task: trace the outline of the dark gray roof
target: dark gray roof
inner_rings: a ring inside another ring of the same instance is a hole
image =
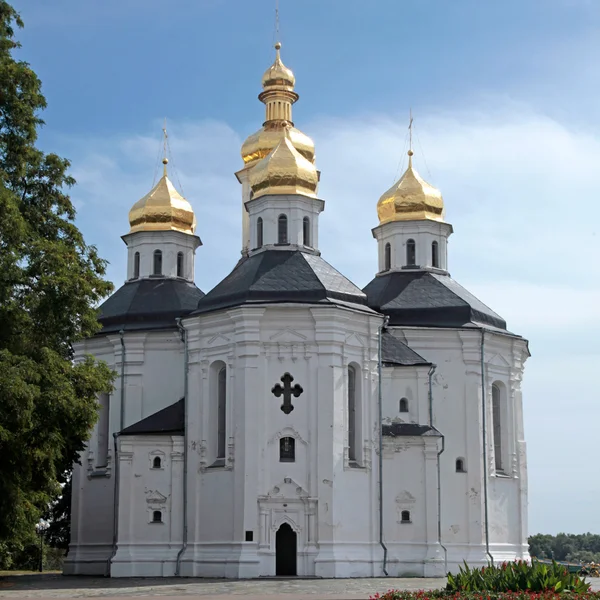
[[[426,366],[432,364],[422,357],[394,335],[390,330],[384,330],[382,337],[382,360],[384,364],[408,366]]]
[[[436,429],[428,425],[423,425],[412,423],[395,423],[391,424],[382,424],[382,435],[389,437],[414,436],[441,436],[440,432]]]
[[[376,277],[362,290],[367,294],[370,307],[389,316],[391,325],[404,325],[446,327],[460,327],[470,324],[486,325],[506,331],[506,322],[502,318],[456,282],[450,276],[424,271],[395,271]]]
[[[362,291],[319,256],[298,251],[274,250],[268,250],[240,260],[232,272],[204,297],[199,301],[196,313],[203,313],[250,303],[345,303],[350,306],[368,311],[366,295]]]
[[[100,306],[99,320],[103,327],[100,333],[104,334],[121,330],[137,330],[160,329],[172,327],[176,325],[175,319],[186,315],[196,308],[198,301],[205,295],[193,283],[180,279],[162,277],[129,281],[120,288]]]
[[[120,435],[183,435],[185,426],[185,408],[183,397],[181,400],[131,425],[120,432]]]

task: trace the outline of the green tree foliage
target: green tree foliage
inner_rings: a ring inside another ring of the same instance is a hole
[[[106,263],[98,256],[95,248],[87,245],[74,223],[75,211],[66,190],[75,183],[67,172],[70,162],[54,154],[46,154],[36,147],[37,131],[43,123],[39,116],[46,104],[39,79],[28,64],[14,57],[19,45],[14,36],[15,26],[23,27],[19,15],[6,1],[0,0],[0,457],[0,539],[4,553],[10,553],[30,539],[35,522],[53,500],[60,495],[61,487],[97,416],[96,393],[111,389],[113,374],[105,364],[96,362],[90,357],[75,364],[72,344],[99,331],[95,305],[112,290],[112,285],[103,279]]]
[[[600,562],[600,535],[591,533],[579,534],[570,534],[560,533],[555,536],[544,534],[537,534],[529,537],[530,554],[537,558],[544,559],[549,559],[553,558],[558,561],[591,562]]]

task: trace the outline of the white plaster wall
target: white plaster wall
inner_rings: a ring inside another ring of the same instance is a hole
[[[422,221],[408,221],[390,222],[372,229],[373,236],[378,240],[378,264],[380,273],[385,271],[385,247],[388,242],[391,246],[391,271],[400,270],[407,265],[406,243],[410,238],[415,241],[416,266],[423,268],[432,268],[432,244],[435,240],[438,244],[438,251],[439,269],[448,270],[447,250],[448,244],[448,239],[452,232],[452,226],[448,223],[424,220]]]
[[[307,216],[310,220],[310,248],[318,249],[318,216],[324,209],[324,201],[300,195],[283,196],[279,195],[267,195],[248,201],[245,206],[248,212],[249,222],[249,236],[251,253],[258,250],[257,245],[257,221],[259,217],[263,219],[263,243],[262,250],[273,248],[278,245],[278,217],[283,214],[287,216],[288,222],[288,245],[294,248],[304,249],[303,238],[303,219]]]
[[[119,439],[119,453],[118,536],[117,551],[111,563],[111,577],[151,576],[174,576],[177,556],[183,545],[183,436],[158,435],[154,436],[124,436]],[[153,511],[161,511],[161,523],[153,522]],[[155,456],[161,458],[161,467],[155,469],[153,465]]]
[[[134,279],[134,256],[136,252],[140,252],[140,279],[151,277],[153,273],[153,259],[155,250],[160,250],[162,254],[162,274],[167,277],[177,277],[177,252],[182,252],[184,256],[184,266],[183,279],[194,281],[194,270],[195,252],[201,242],[198,236],[176,231],[150,231],[131,233],[121,237],[127,246],[127,280]]]
[[[114,516],[114,452],[113,434],[179,400],[183,395],[183,345],[177,331],[124,333],[123,340],[125,346],[123,423],[121,423],[122,353],[121,339],[118,334],[100,335],[80,343],[75,348],[76,360],[81,360],[85,354],[90,354],[107,363],[116,373],[114,389],[109,398],[109,436],[108,463],[106,468],[99,468],[96,453],[98,434],[98,424],[92,429],[87,447],[81,454],[82,465],[74,465],[72,501],[72,538],[69,552],[64,569],[65,574],[104,575],[108,570],[108,564],[113,548]]]

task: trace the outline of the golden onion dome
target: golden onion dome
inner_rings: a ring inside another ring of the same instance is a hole
[[[292,71],[284,65],[281,59],[280,54],[281,43],[277,42],[275,45],[276,53],[276,58],[273,64],[264,73],[262,80],[263,90],[275,86],[289,88],[289,91],[293,91],[295,84],[295,77]]]
[[[190,234],[194,234],[196,227],[196,218],[192,207],[188,201],[180,195],[167,176],[167,166],[168,160],[163,158],[164,172],[162,177],[150,192],[133,205],[129,213],[130,233],[141,231],[178,231]]]
[[[266,195],[276,195],[299,194],[315,198],[318,185],[318,174],[315,166],[296,150],[288,137],[284,136],[277,146],[264,158],[252,168],[249,180],[254,199]]]
[[[423,180],[413,167],[412,162],[413,151],[408,150],[409,162],[407,169],[398,182],[382,195],[377,205],[378,216],[381,225],[390,222],[397,221],[430,220],[443,221],[445,213],[443,199],[440,191]]]
[[[315,159],[315,146],[313,140],[302,132],[294,127],[290,125],[286,127],[263,127],[258,131],[247,138],[243,144],[241,150],[241,154],[245,165],[250,164],[262,159],[266,156],[287,136],[295,149],[308,160],[314,163]]]

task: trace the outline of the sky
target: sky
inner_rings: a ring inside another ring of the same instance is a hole
[[[526,441],[528,449],[530,533],[600,532],[598,444],[593,431],[600,418],[600,396],[595,376],[600,366],[599,198],[600,194],[600,3],[596,0],[373,0],[280,0],[280,34],[283,62],[295,72],[300,99],[294,108],[295,125],[314,139],[321,176],[319,195],[327,204],[320,220],[320,248],[325,259],[362,288],[373,278],[377,267],[376,244],[370,230],[377,225],[376,202],[405,168],[408,115],[412,108],[415,127],[415,165],[423,177],[443,192],[448,220],[455,227],[449,246],[450,275],[506,319],[509,329],[529,339],[532,356],[527,362],[523,386]],[[274,60],[275,0],[101,0],[12,0],[27,25],[18,35],[23,47],[19,54],[40,76],[48,103],[39,145],[70,159],[77,186],[71,191],[80,230],[110,263],[107,274],[118,288],[125,279],[125,246],[119,237],[128,231],[127,213],[133,204],[150,190],[156,176],[163,119],[168,119],[172,181],[193,205],[203,246],[197,252],[196,283],[206,292],[228,274],[238,260],[241,244],[241,190],[233,173],[241,167],[240,146],[263,122],[263,107],[257,99],[262,73]]]

